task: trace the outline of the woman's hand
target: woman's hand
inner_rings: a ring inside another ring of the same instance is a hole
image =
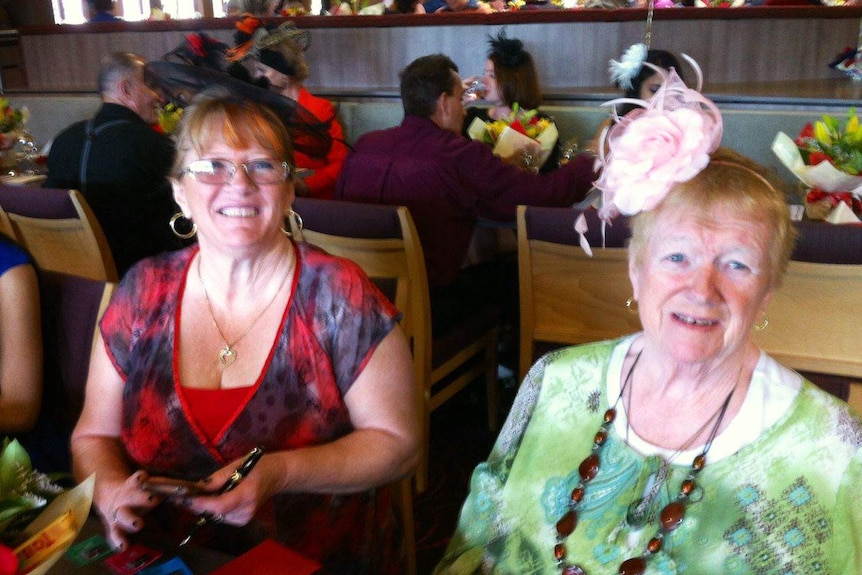
[[[128,543],[127,534],[139,532],[144,526],[143,516],[162,501],[163,496],[150,493],[143,489],[143,481],[149,477],[145,471],[138,471],[130,476],[123,482],[101,487],[102,494],[111,493],[97,507],[101,516],[108,542],[114,548],[125,549]]]
[[[209,494],[183,498],[182,503],[190,513],[198,515],[206,513],[226,523],[238,526],[244,525],[251,521],[257,511],[265,502],[279,491],[278,473],[281,467],[273,464],[272,458],[264,455],[253,469],[232,490],[222,494],[218,494],[234,472],[242,463],[243,459],[235,460],[212,475],[207,480]]]

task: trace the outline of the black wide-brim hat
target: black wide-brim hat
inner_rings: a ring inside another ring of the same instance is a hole
[[[333,140],[329,132],[330,123],[335,119],[320,120],[311,112],[292,99],[208,65],[195,65],[187,63],[166,61],[150,61],[146,67],[146,73],[149,81],[162,91],[168,99],[180,107],[185,107],[191,104],[194,96],[204,91],[219,89],[239,99],[245,99],[266,105],[275,111],[286,127],[292,139],[294,150],[312,157],[321,158],[325,157],[332,145]]]

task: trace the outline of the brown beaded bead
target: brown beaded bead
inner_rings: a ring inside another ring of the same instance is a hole
[[[573,489],[570,496],[572,503],[579,503],[582,501],[584,494],[584,490],[583,486],[578,486]]]
[[[650,554],[654,554],[659,552],[662,548],[663,544],[663,539],[660,537],[654,537],[647,543],[647,549]]]
[[[685,516],[685,507],[684,503],[677,501],[669,503],[661,512],[660,517],[660,522],[664,531],[667,532],[672,531],[678,527],[682,522]]]
[[[568,537],[575,529],[577,525],[577,514],[574,510],[570,510],[556,523],[556,529],[559,536],[563,538]]]
[[[627,560],[622,563],[619,569],[619,575],[642,575],[646,570],[647,565],[646,560],[641,557],[636,557]]]
[[[585,571],[580,567],[576,565],[566,565],[562,570],[561,575],[586,575]]]
[[[692,468],[696,471],[701,471],[706,464],[706,458],[704,454],[700,454],[693,459]]]
[[[596,434],[594,438],[594,445],[603,445],[607,437],[607,431],[601,428]]]
[[[583,460],[579,467],[579,472],[581,479],[585,482],[592,480],[598,472],[600,463],[598,455],[592,454]]]
[[[611,423],[615,420],[616,414],[616,410],[613,408],[609,408],[605,413],[603,419],[605,423]]]
[[[688,496],[692,493],[696,485],[693,479],[685,479],[681,485],[680,491],[683,496]]]
[[[565,559],[567,552],[566,546],[562,543],[557,543],[554,548],[554,556],[557,561],[561,561],[561,560]]]

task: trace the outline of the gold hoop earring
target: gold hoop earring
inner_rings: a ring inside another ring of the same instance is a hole
[[[182,212],[178,212],[173,215],[169,221],[169,226],[175,236],[181,239],[190,239],[195,236],[197,229],[196,223],[192,222],[190,218],[187,218]],[[179,232],[176,228],[176,223],[180,218],[184,218],[191,222],[191,227],[190,231],[183,233]]]
[[[288,237],[293,237],[292,230],[294,226],[291,224],[295,224],[297,232],[301,233],[303,229],[303,221],[300,215],[292,209],[289,209],[286,213],[287,229],[283,226],[279,229]]]
[[[754,330],[759,332],[764,330],[769,324],[769,319],[768,315],[765,311],[761,311],[762,319],[761,323],[754,325]]]
[[[638,314],[639,310],[637,300],[633,297],[631,297],[626,300],[625,304],[628,311],[632,314]]]

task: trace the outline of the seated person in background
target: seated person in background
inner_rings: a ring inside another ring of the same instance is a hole
[[[489,14],[495,12],[494,8],[488,3],[482,0],[445,0],[445,4],[436,10],[437,13],[460,12],[464,13],[468,12],[484,14]]]
[[[150,0],[150,15],[148,20],[153,21],[162,21],[171,19],[171,15],[165,12],[161,0]]]
[[[514,320],[517,305],[516,270],[513,264],[500,274],[509,285],[508,291],[500,282],[498,274],[485,269],[461,269],[478,217],[513,223],[517,204],[567,206],[583,199],[591,187],[593,176],[593,156],[582,155],[549,174],[536,174],[507,163],[493,154],[488,145],[465,138],[461,133],[465,112],[462,99],[464,89],[455,64],[443,54],[420,57],[401,71],[401,94],[405,116],[401,126],[367,133],[360,138],[346,161],[337,186],[336,197],[343,200],[408,206],[415,221],[424,252],[432,298],[432,324],[435,334],[443,334],[461,319],[477,309],[477,305],[498,295],[507,320]]]
[[[523,110],[535,110],[542,104],[542,92],[532,55],[524,49],[522,40],[507,38],[504,29],[496,36],[489,39],[490,48],[482,81],[485,87],[483,101],[490,104],[489,108],[478,106],[468,106],[463,131],[465,137],[470,124],[477,118],[485,122],[503,119],[511,114],[515,103]],[[541,169],[545,172],[560,166],[561,147],[559,141]],[[540,113],[540,117],[549,117]]]
[[[421,0],[394,0],[391,5],[385,8],[384,14],[425,14],[426,12],[425,8]]]
[[[49,151],[47,178],[42,187],[77,189],[84,195],[105,233],[119,273],[121,277],[131,265],[142,258],[181,247],[167,224],[175,210],[167,176],[174,157],[174,145],[169,137],[156,131],[152,126],[158,122],[159,97],[144,81],[144,59],[129,52],[116,52],[102,58],[98,79],[98,85],[103,104],[93,118],[72,125],[56,137]]]
[[[650,64],[659,68],[665,72],[674,69],[678,77],[685,83],[685,78],[679,60],[670,52],[658,49],[649,49],[643,44],[635,44],[627,49],[619,61],[611,60],[609,70],[612,81],[617,88],[623,91],[623,98],[636,99],[649,101],[662,85],[663,81],[662,73],[652,67],[644,64]],[[610,117],[605,120],[600,127],[595,138],[587,145],[589,150],[597,150],[599,136],[603,130],[632,110],[639,108],[637,104],[626,102],[612,108]]]
[[[620,574],[696,573],[700,575],[804,573],[857,574],[862,563],[862,508],[857,501],[862,474],[862,420],[849,406],[778,363],[757,347],[751,334],[767,325],[765,310],[786,269],[795,237],[784,195],[770,180],[768,170],[729,150],[719,148],[723,121],[716,107],[670,72],[666,85],[654,97],[667,107],[651,106],[635,119],[624,118],[609,132],[610,153],[596,186],[603,191],[603,219],[621,213],[633,216],[628,267],[643,331],[623,338],[561,349],[544,356],[530,369],[488,461],[476,467],[457,530],[435,574],[519,573],[612,575]],[[684,109],[688,114],[674,117],[665,111]],[[631,165],[655,166],[633,173]]]
[[[238,14],[247,14],[262,17],[270,17],[275,15],[275,8],[276,0],[237,0]]]
[[[0,233],[0,436],[19,434],[31,430],[35,424],[39,413],[42,395],[42,349],[39,292],[36,274],[29,256],[22,248]]]
[[[185,111],[177,138],[178,156],[171,173],[175,197],[199,245],[142,261],[125,276],[104,315],[91,363],[84,409],[72,438],[74,470],[78,480],[98,471],[94,502],[111,544],[123,546],[146,525],[147,534],[176,545],[202,512],[218,518],[211,532],[200,531],[192,541],[237,554],[270,536],[324,565],[323,574],[398,573],[398,543],[388,490],[382,486],[410,474],[417,462],[419,416],[411,355],[394,307],[355,264],[302,243],[294,244],[281,229],[294,197],[292,147],[286,129],[269,107],[231,97],[202,98]],[[164,501],[144,489],[144,480],[163,475],[199,482],[206,495]],[[263,458],[235,489],[222,495],[213,494],[235,470],[240,459],[256,445],[264,448]]]
[[[91,23],[109,22],[122,20],[114,14],[115,5],[113,0],[86,0],[85,4],[87,21]]]
[[[297,168],[313,170],[311,174],[295,181],[296,195],[327,199],[332,198],[335,192],[335,184],[348,152],[341,125],[336,117],[336,109],[330,101],[312,95],[302,84],[309,75],[309,68],[303,55],[310,42],[310,33],[291,25],[278,27],[267,34],[260,35],[260,21],[256,21],[252,26],[245,27],[234,36],[238,44],[249,44],[240,49],[241,54],[253,54],[257,73],[268,80],[270,90],[296,101],[322,122],[327,124],[332,143],[325,157],[313,157],[299,152],[295,154]]]

